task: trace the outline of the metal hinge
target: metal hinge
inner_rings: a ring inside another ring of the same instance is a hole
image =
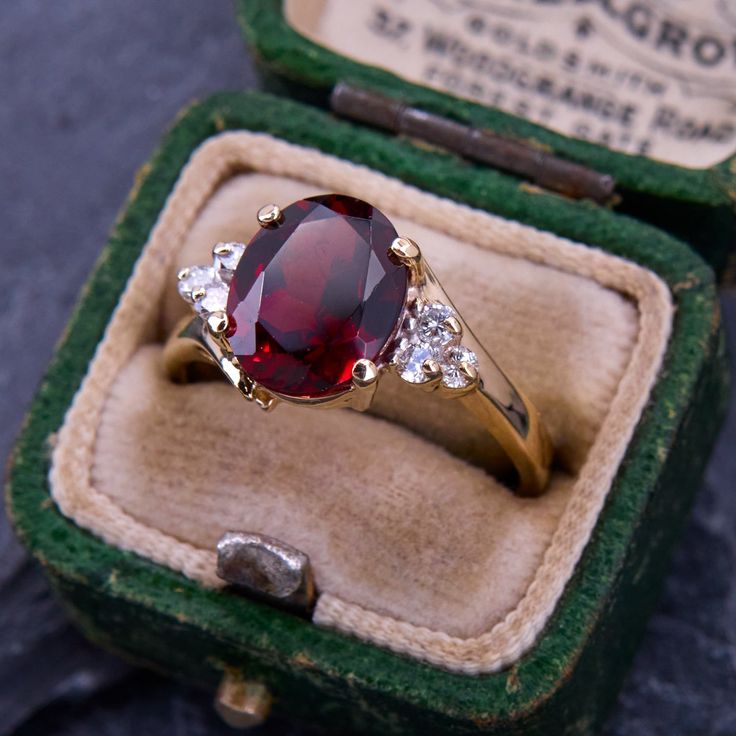
[[[612,176],[563,159],[527,142],[499,135],[490,131],[457,122],[449,118],[410,106],[394,98],[343,82],[338,82],[332,90],[330,101],[332,110],[342,116],[440,147],[470,160],[494,167],[528,180],[540,187],[577,199],[589,199],[600,204],[609,204],[614,197],[615,181]]]

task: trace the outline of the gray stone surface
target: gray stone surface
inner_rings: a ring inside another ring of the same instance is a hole
[[[228,3],[201,0],[128,0],[124,2],[7,0],[0,5],[0,134],[0,201],[3,267],[0,273],[0,316],[5,359],[0,362],[0,393],[3,397],[0,454],[5,457],[47,360],[137,169],[146,159],[180,107],[213,91],[251,87],[256,82]],[[736,498],[734,494],[736,417],[733,410],[671,572],[664,595],[606,731],[612,736],[736,734]],[[12,538],[6,522],[0,521],[0,734],[108,734],[165,733],[190,736],[228,732],[212,714],[207,696],[127,666],[83,641],[67,622],[39,572]],[[731,344],[736,346],[736,294],[723,297]],[[300,732],[302,727],[273,723],[263,733]]]

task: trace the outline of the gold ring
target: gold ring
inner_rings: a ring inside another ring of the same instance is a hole
[[[364,201],[337,193],[302,199],[282,209],[272,204],[258,210],[259,229],[249,243],[218,243],[213,250],[213,265],[192,266],[178,272],[178,291],[197,313],[177,326],[164,349],[164,365],[172,380],[189,380],[197,366],[215,367],[249,400],[270,411],[281,401],[313,408],[349,407],[361,411],[369,408],[382,375],[393,371],[409,386],[462,402],[508,455],[518,475],[516,490],[520,495],[539,495],[547,484],[553,449],[539,413],[527,397],[512,384],[460,316],[413,240],[399,235],[384,214]]]

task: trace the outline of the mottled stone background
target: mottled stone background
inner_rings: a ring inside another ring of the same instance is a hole
[[[228,3],[208,0],[4,0],[0,5],[0,179],[1,243],[4,267],[0,272],[0,322],[2,329],[0,455],[6,457],[27,405],[74,302],[132,182],[134,172],[145,160],[180,107],[215,90],[252,88],[257,83]],[[736,414],[732,411],[676,557],[663,597],[607,729],[608,736],[736,735]],[[228,733],[211,712],[209,697],[126,665],[86,643],[68,624],[42,577],[12,537],[5,519],[0,522],[0,734],[167,734],[181,736]],[[736,293],[722,298],[732,346],[736,345]],[[274,723],[261,733],[302,733],[301,727]]]

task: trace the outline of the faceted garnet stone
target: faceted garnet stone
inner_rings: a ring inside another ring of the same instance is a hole
[[[230,324],[228,334],[232,348],[245,372],[268,390],[293,397],[320,397],[339,393],[349,389],[354,361],[365,358],[376,361],[393,335],[405,301],[408,284],[408,270],[389,259],[389,248],[397,233],[387,218],[370,204],[351,197],[333,194],[307,198],[284,208],[281,224],[261,229],[249,243],[237,267],[230,288],[227,308]]]

